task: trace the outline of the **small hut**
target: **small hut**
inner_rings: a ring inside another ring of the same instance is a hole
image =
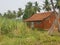
[[[55,19],[55,15],[54,12],[46,12],[42,13],[39,13],[35,14],[29,18],[23,21],[28,22],[30,22],[30,26],[29,27],[39,28],[48,29],[50,28],[52,24]]]

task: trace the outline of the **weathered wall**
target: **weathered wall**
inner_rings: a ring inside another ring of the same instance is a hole
[[[51,17],[44,20],[39,24],[36,22],[34,22],[34,27],[37,28],[49,29],[51,26],[55,18],[56,17],[52,15]]]

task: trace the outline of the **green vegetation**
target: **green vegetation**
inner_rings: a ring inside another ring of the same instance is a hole
[[[45,0],[43,7],[44,10],[47,11],[51,11],[51,7],[49,1],[47,0]]]
[[[38,12],[40,12],[41,9],[37,2],[36,2],[33,4],[32,2],[28,2],[26,6],[25,7],[23,19],[26,19],[30,17],[34,14]]]
[[[59,33],[55,32],[53,36],[48,35],[47,33],[48,32],[41,29],[37,30],[39,29],[35,29],[33,30],[29,28],[28,28],[26,24],[20,21],[18,21],[10,19],[0,17],[0,33],[1,31],[0,38],[0,45],[59,45],[60,43],[60,39],[59,35],[56,35]]]
[[[51,37],[51,35],[48,35],[47,31],[45,31],[42,29],[31,29],[28,27],[27,27],[26,23],[23,22],[19,20],[16,20],[16,17],[21,17],[19,16],[23,15],[23,19],[27,19],[28,18],[34,14],[38,12],[36,11],[40,12],[40,8],[37,2],[34,3],[34,6],[32,2],[28,2],[24,10],[24,12],[20,7],[18,11],[19,12],[15,12],[15,9],[12,13],[9,9],[7,13],[6,11],[3,15],[3,17],[1,13],[0,14],[0,45],[60,45],[60,35],[56,30]],[[51,6],[48,0],[45,0],[44,7],[43,6],[44,10],[48,11],[52,11],[50,10],[52,9],[56,6],[58,7],[56,7],[59,11],[59,15],[60,13],[60,2],[59,4],[60,0],[56,0],[56,2],[55,6],[53,6],[52,2],[53,4],[52,0],[51,0],[52,4],[51,2],[53,8],[49,7]],[[60,19],[60,14],[59,17]],[[59,26],[59,28],[60,28],[60,27]],[[53,31],[53,30],[52,29],[52,31]]]

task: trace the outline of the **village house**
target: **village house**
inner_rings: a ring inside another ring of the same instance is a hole
[[[50,28],[52,24],[55,19],[55,15],[54,12],[45,12],[43,13],[37,13],[32,16],[29,18],[25,20],[25,22],[29,22],[31,24],[28,26],[32,27],[37,28],[49,29]]]

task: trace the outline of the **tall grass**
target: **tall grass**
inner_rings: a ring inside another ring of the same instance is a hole
[[[27,27],[26,23],[15,20],[4,18],[0,18],[0,33],[1,31],[0,40],[0,45],[59,45],[60,43],[60,37],[55,35],[56,36],[49,36],[46,31],[39,31],[43,29],[38,30],[36,29],[33,30]]]
[[[0,21],[0,30],[1,34],[7,34],[12,31],[16,29],[16,21],[5,18],[2,18],[1,16]]]

